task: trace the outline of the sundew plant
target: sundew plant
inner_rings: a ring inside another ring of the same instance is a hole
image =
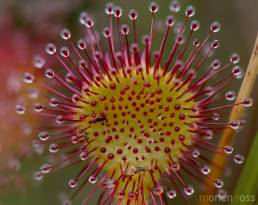
[[[79,20],[84,33],[81,39],[74,39],[69,29],[63,29],[60,34],[65,46],[48,43],[45,50],[51,63],[39,56],[35,62],[36,67],[41,69],[46,78],[42,88],[51,93],[48,103],[36,102],[33,107],[34,113],[46,119],[38,136],[41,141],[49,146],[49,151],[56,155],[56,160],[43,164],[40,170],[34,174],[39,181],[47,174],[69,166],[81,164],[82,169],[68,181],[68,186],[73,190],[71,200],[65,200],[64,205],[71,204],[74,197],[87,186],[92,186],[81,204],[93,204],[92,199],[99,193],[97,204],[102,205],[108,204],[125,205],[169,204],[176,197],[181,199],[183,203],[189,203],[189,197],[194,194],[197,185],[201,184],[214,187],[219,191],[223,186],[223,180],[210,176],[211,168],[218,164],[210,159],[210,154],[231,155],[237,164],[243,164],[244,158],[241,154],[233,153],[233,147],[229,144],[222,147],[211,142],[212,136],[226,129],[237,129],[244,124],[237,118],[227,122],[221,117],[223,113],[237,106],[250,107],[254,103],[250,97],[234,102],[236,94],[230,90],[224,95],[225,89],[230,89],[230,83],[236,79],[240,79],[244,74],[239,64],[239,55],[235,53],[229,55],[227,62],[221,62],[212,56],[220,44],[215,35],[220,29],[220,24],[216,21],[210,24],[204,38],[195,37],[201,24],[194,19],[195,9],[192,5],[184,8],[184,18],[182,22],[176,22],[175,17],[180,10],[178,1],[171,1],[170,13],[160,34],[156,32],[154,21],[159,8],[157,3],[151,2],[148,8],[150,16],[150,25],[138,25],[138,12],[132,8],[127,15],[120,7],[108,2],[105,12],[109,22],[100,35],[96,30],[93,18],[85,12],[80,13]],[[158,51],[153,49],[153,44],[157,39],[156,35],[162,35]],[[138,26],[144,26],[147,34],[141,37],[137,31]],[[24,80],[32,84],[34,76],[27,74]],[[128,18],[128,24],[122,24],[122,19]],[[173,39],[173,44],[169,43],[168,38]],[[194,179],[189,181],[187,175]]]

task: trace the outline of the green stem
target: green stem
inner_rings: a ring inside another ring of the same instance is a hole
[[[234,194],[232,205],[250,205],[255,203],[253,202],[257,202],[256,204],[258,205],[258,200],[255,200],[255,195],[257,194],[258,186],[258,165],[257,167],[258,161],[258,134],[257,134],[252,145],[250,150],[244,167],[236,188]]]

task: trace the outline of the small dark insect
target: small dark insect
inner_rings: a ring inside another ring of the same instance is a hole
[[[97,118],[94,120],[92,120],[88,123],[90,124],[100,122],[104,122],[102,121],[108,122],[108,120],[104,117],[101,117]]]

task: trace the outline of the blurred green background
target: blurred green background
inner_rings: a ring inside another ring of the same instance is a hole
[[[86,11],[94,17],[97,27],[101,31],[108,21],[104,12],[105,4],[110,1],[102,0],[0,0],[0,26],[7,21],[11,21],[13,32],[24,32],[30,39],[30,46],[43,45],[49,41],[58,41],[60,28],[66,27],[70,29],[75,37],[79,37],[81,32],[78,18],[80,11]],[[196,7],[197,13],[194,18],[199,20],[201,24],[201,30],[198,35],[203,36],[207,33],[210,23],[217,19],[222,25],[222,31],[216,34],[216,38],[220,40],[221,44],[215,55],[223,61],[227,61],[231,53],[236,52],[241,55],[241,60],[240,64],[244,69],[247,67],[249,59],[258,30],[258,0],[252,0],[179,0],[183,9],[190,4]],[[48,175],[42,182],[37,183],[32,180],[32,176],[35,171],[39,169],[40,165],[45,162],[47,157],[34,155],[30,158],[22,159],[21,165],[21,169],[18,174],[25,178],[26,184],[20,189],[15,189],[11,183],[9,188],[0,191],[0,205],[56,205],[61,204],[62,198],[70,195],[67,186],[68,180],[74,176],[78,170],[74,167]],[[246,116],[248,120],[244,129],[237,133],[235,140],[235,149],[244,154],[247,152],[258,127],[258,93],[257,84],[252,95],[255,101],[255,105]],[[149,1],[145,0],[116,0],[112,2],[123,7],[125,15],[123,17],[124,22],[128,21],[127,14],[130,8],[136,8],[139,14],[138,33],[143,34],[149,32],[150,14],[148,10]],[[240,167],[234,165],[229,161],[228,170],[229,176],[226,181],[226,190],[230,193],[233,191],[236,181],[241,171]],[[156,0],[160,7],[157,19],[166,17],[170,12],[168,8],[171,1],[167,0]],[[88,185],[85,189],[73,203],[79,205],[84,195],[90,188]],[[237,92],[241,81],[237,81],[231,88]],[[177,21],[183,21],[183,11],[175,17]],[[155,41],[154,47],[158,49],[159,43]]]

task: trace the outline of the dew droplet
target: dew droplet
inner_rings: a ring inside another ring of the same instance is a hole
[[[39,134],[38,136],[41,141],[45,141],[49,139],[49,135],[48,132],[44,131],[40,133]]]
[[[71,179],[70,178],[69,183],[70,188],[75,188],[76,187],[78,183],[77,184],[77,180],[73,179]]]
[[[48,43],[46,46],[45,50],[47,54],[52,55],[56,53],[56,46],[52,43]]]
[[[196,149],[195,148],[192,152],[192,157],[197,158],[200,156],[200,151]]]
[[[42,173],[46,174],[50,172],[51,168],[51,165],[47,164],[43,164],[41,167],[41,169]]]
[[[66,47],[61,47],[60,50],[60,55],[65,58],[69,57],[70,53],[69,49]]]
[[[34,67],[39,69],[43,68],[44,64],[45,66],[45,61],[41,56],[38,55],[34,56],[33,61],[33,63]]]
[[[15,106],[16,112],[17,114],[21,115],[25,114],[26,110],[26,108],[22,105],[17,105]]]
[[[237,164],[243,164],[244,160],[244,156],[240,154],[236,154],[234,157],[234,162]]]
[[[81,12],[79,17],[79,21],[82,25],[86,25],[86,21],[88,17],[88,14],[85,12]]]
[[[52,79],[55,75],[54,71],[51,69],[47,69],[45,72],[45,76],[50,79]]]
[[[80,138],[78,137],[80,136],[74,135],[70,138],[73,145],[74,144],[80,143],[79,142]]]
[[[38,89],[33,88],[29,88],[28,90],[28,94],[29,98],[33,99],[37,99],[39,97],[39,93]]]
[[[186,195],[191,196],[194,192],[194,188],[190,185],[188,185],[184,187],[184,191]]]
[[[226,100],[231,101],[235,100],[236,96],[235,92],[233,91],[228,91],[225,95]]]
[[[49,106],[50,105],[52,107],[57,107],[58,105],[58,100],[55,98],[50,98]]]
[[[128,15],[131,20],[134,21],[137,19],[138,15],[137,11],[133,9],[130,10]]]
[[[235,66],[232,70],[233,75],[236,77],[240,76],[240,74],[241,76],[243,72],[241,67],[239,66]]]
[[[171,12],[175,12],[175,13],[179,12],[181,8],[179,2],[177,0],[173,0],[170,5],[170,7],[169,7]]]
[[[121,26],[121,33],[124,35],[128,35],[130,31],[129,27],[127,27],[129,26],[125,24]]]
[[[49,152],[52,153],[57,153],[59,149],[58,150],[58,145],[54,143],[52,144],[50,144],[49,147]]]
[[[74,81],[76,77],[72,74],[72,73],[68,72],[65,77],[65,80],[69,83],[75,82]]]
[[[213,22],[210,26],[210,30],[214,33],[216,33],[220,31],[221,27],[220,23],[218,22]]]
[[[221,62],[217,59],[216,59],[212,61],[211,66],[212,68],[216,70],[216,69],[220,68],[221,64]]]
[[[58,124],[62,124],[64,121],[64,117],[62,115],[58,115],[56,118],[56,123]]]
[[[192,18],[195,14],[195,8],[191,5],[189,6],[185,9],[185,15],[190,18],[191,16]]]
[[[246,98],[243,102],[243,106],[246,107],[251,107],[253,104],[253,99],[250,97]]]
[[[159,7],[157,3],[155,2],[151,2],[149,6],[149,8],[150,12],[155,13],[159,10]]]
[[[79,39],[77,42],[77,47],[81,50],[87,49],[86,48],[86,43],[83,39]]]
[[[190,27],[192,31],[197,31],[200,27],[200,23],[196,20],[195,20],[191,22]]]
[[[214,134],[212,130],[207,130],[205,133],[205,137],[207,140],[211,140],[213,138]]]
[[[214,40],[213,42],[212,40],[211,47],[211,48],[216,49],[219,47],[219,41],[218,40]]]
[[[113,10],[114,4],[110,2],[108,4],[107,2],[105,9],[105,13],[108,15],[112,15],[113,14]]]
[[[33,83],[34,79],[34,75],[32,73],[26,72],[24,74],[24,82],[28,84],[29,84]]]
[[[167,193],[168,198],[170,199],[174,199],[175,198],[177,194],[175,190],[168,190]]]
[[[37,112],[41,112],[43,110],[43,106],[39,103],[35,103],[33,107],[34,111]]]
[[[230,57],[230,61],[232,64],[236,64],[239,63],[240,59],[240,55],[237,53],[233,53]]]
[[[224,201],[226,200],[228,195],[226,191],[222,189],[219,189],[217,193],[217,195],[219,198],[219,200]]]
[[[240,121],[236,120],[234,120],[230,122],[230,127],[235,130],[239,128],[240,124]]]
[[[153,193],[158,196],[163,194],[163,190],[164,191],[162,186],[159,185],[157,186],[153,189]]]
[[[223,181],[219,179],[216,179],[214,182],[215,187],[219,189],[221,189],[223,186]]]
[[[122,8],[118,6],[115,7],[113,13],[114,11],[114,15],[116,18],[120,18],[122,16],[123,12]]]
[[[79,155],[80,159],[83,161],[87,159],[87,155],[88,156],[86,151],[82,151]]]
[[[171,165],[171,169],[176,172],[177,171],[181,170],[180,169],[180,164],[178,163],[174,163]]]
[[[44,178],[44,176],[42,172],[40,171],[36,171],[38,172],[35,172],[33,176],[35,180],[40,181]]]
[[[208,175],[210,172],[211,171],[209,166],[207,165],[202,165],[201,168],[201,173],[205,175]]]
[[[234,149],[232,148],[234,147],[228,145],[224,147],[224,152],[227,154],[232,154]]]
[[[174,18],[173,16],[168,16],[166,20],[166,23],[168,27],[172,27],[174,24],[175,23]]]
[[[91,175],[89,178],[89,182],[92,184],[95,184],[97,181],[97,177],[95,175]]]
[[[67,40],[71,38],[71,34],[70,30],[69,30],[65,28],[66,29],[63,29],[60,33],[61,38],[65,40]]]

